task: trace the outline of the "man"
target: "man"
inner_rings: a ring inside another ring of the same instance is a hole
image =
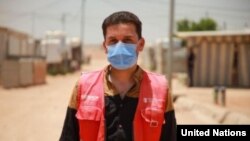
[[[68,107],[63,129],[60,139],[60,141],[120,141],[176,141],[176,121],[170,93],[168,91],[167,83],[164,76],[146,72],[137,65],[137,60],[139,52],[143,50],[144,44],[144,39],[141,34],[141,22],[135,14],[124,11],[120,11],[112,14],[105,19],[102,25],[104,39],[103,46],[107,55],[107,58],[110,63],[105,69],[93,72],[83,73],[74,89],[71,100]]]

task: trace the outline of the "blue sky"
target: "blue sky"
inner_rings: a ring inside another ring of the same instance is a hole
[[[32,34],[36,37],[42,38],[47,30],[62,30],[62,15],[66,15],[65,21],[66,32],[69,37],[80,36],[80,14],[81,0],[44,0],[40,1],[36,0],[0,0],[0,26],[5,26],[9,27]],[[125,10],[133,12],[140,18],[143,23],[143,35],[146,39],[146,41],[153,41],[157,38],[167,36],[168,32],[169,4],[169,0],[93,0],[85,0],[85,22],[84,39],[85,43],[101,43],[103,39],[101,27],[102,21],[110,14],[116,11]],[[245,28],[250,28],[250,0],[176,0],[175,15],[175,21],[184,18],[197,21],[201,18],[207,16],[215,19],[218,23],[220,29],[226,26],[227,30],[241,30]]]

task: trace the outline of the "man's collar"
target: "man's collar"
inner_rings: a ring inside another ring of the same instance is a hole
[[[138,64],[136,70],[133,75],[133,79],[137,82],[139,82],[142,78],[142,73],[143,71],[139,65]],[[111,83],[109,78],[108,77],[110,76],[111,72],[111,67],[113,66],[109,65],[105,68],[105,74],[107,75],[105,75],[108,81]]]
[[[105,73],[104,83],[105,87],[105,92],[107,95],[111,95],[118,94],[117,90],[116,89],[113,85],[109,78],[111,71],[111,67],[113,66],[109,65],[104,69]],[[143,71],[139,65],[137,65],[137,68],[133,75],[133,78],[135,82],[136,88],[136,89],[138,89],[137,87],[141,86],[140,85],[140,83],[142,79]],[[130,93],[129,91],[128,93]],[[133,92],[133,89],[132,90]]]

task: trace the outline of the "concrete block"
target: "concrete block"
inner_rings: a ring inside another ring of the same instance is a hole
[[[32,85],[33,83],[33,64],[31,59],[21,59],[20,61],[19,59],[20,72],[19,70],[20,76],[20,86],[25,86]]]
[[[1,68],[1,84],[4,86],[2,87],[8,88],[15,87],[19,86],[19,62],[15,60],[6,60],[4,61],[3,62]]]
[[[47,66],[46,62],[44,61],[46,60],[34,60],[33,65],[33,80],[34,84],[42,84],[46,82]]]

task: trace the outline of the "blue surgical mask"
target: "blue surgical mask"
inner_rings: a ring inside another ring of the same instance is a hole
[[[108,46],[107,51],[108,49],[108,56],[107,54],[108,60],[114,68],[121,70],[124,70],[130,68],[135,65],[137,61],[136,44],[131,44],[120,42],[117,43],[113,45]]]

